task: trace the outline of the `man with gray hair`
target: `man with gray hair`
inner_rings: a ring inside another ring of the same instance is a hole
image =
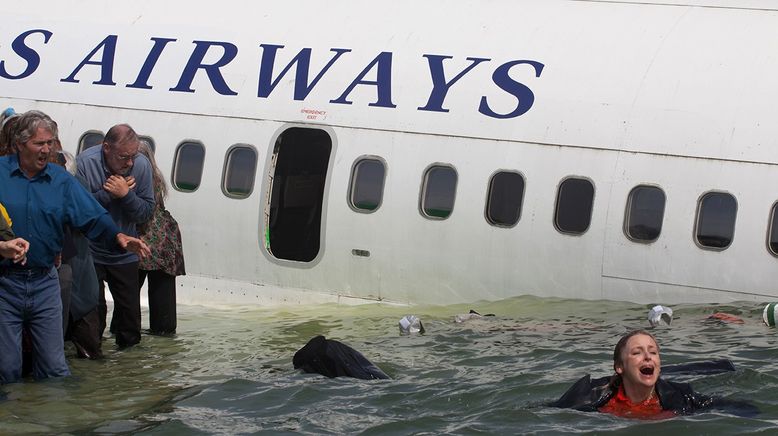
[[[108,212],[122,232],[137,236],[136,225],[147,221],[151,218],[155,205],[152,180],[151,166],[146,157],[138,153],[140,142],[134,130],[128,124],[120,124],[112,127],[106,134],[102,146],[89,148],[77,156],[78,174],[86,181],[87,189]],[[113,246],[93,242],[90,246],[94,258],[95,268],[100,286],[100,335],[106,327],[107,306],[105,296],[105,282],[107,282],[114,301],[114,310],[110,329],[115,335],[117,344],[121,349],[141,342],[141,317],[138,269],[139,259],[135,254],[118,250]]]
[[[15,264],[7,260],[0,262],[0,380],[0,384],[16,382],[21,379],[22,365],[21,334],[23,327],[29,327],[34,347],[33,376],[37,379],[70,375],[64,355],[60,290],[54,258],[62,251],[63,227],[68,225],[78,229],[88,238],[119,250],[128,250],[142,257],[150,255],[148,247],[140,240],[120,232],[109,215],[80,184],[76,179],[59,166],[49,163],[49,158],[58,136],[57,124],[49,117],[40,111],[29,111],[19,117],[10,142],[17,153],[0,158],[0,201],[6,208],[14,224],[13,231],[30,243],[25,265]]]

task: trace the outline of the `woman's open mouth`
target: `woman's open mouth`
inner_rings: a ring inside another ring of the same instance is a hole
[[[646,366],[648,367],[642,367],[640,370],[641,374],[645,375],[650,376],[654,374],[654,367]]]

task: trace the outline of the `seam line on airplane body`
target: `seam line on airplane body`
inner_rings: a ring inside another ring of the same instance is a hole
[[[312,126],[331,127],[355,130],[369,130],[381,132],[401,133],[425,136],[447,137],[463,139],[471,139],[489,141],[558,147],[642,155],[688,159],[693,160],[704,160],[771,166],[778,166],[778,162],[773,162],[703,156],[684,155],[680,154],[633,150],[585,145],[543,142],[517,139],[506,139],[481,136],[412,131],[408,130],[394,130],[394,129],[322,123],[313,123],[302,120],[289,120],[266,118],[255,118],[247,116],[205,114],[180,111],[156,109],[145,109],[130,107],[85,103],[78,103],[54,100],[44,100],[28,98],[0,96],[2,98],[48,103],[86,106],[135,111],[145,111],[203,117],[215,117],[240,120],[275,122],[285,124],[300,124]]]
[[[568,0],[576,2],[599,3],[621,4],[638,5],[660,6],[679,7],[692,7],[714,9],[746,10],[751,11],[759,11],[778,12],[778,8],[760,7],[725,6],[715,5],[692,4],[678,3],[670,3],[631,1],[605,0]]]
[[[640,279],[625,277],[603,274],[602,277],[605,278],[623,280],[662,285],[673,286],[677,286],[708,291],[723,292],[741,295],[760,296],[773,298],[769,293],[760,291],[754,292],[737,291],[733,290],[709,287],[690,285],[659,281]]]

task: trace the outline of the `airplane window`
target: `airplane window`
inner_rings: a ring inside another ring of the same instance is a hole
[[[778,256],[778,203],[773,205],[771,214],[769,234],[768,237],[768,248],[772,254]]]
[[[232,198],[245,198],[249,196],[253,190],[257,164],[257,153],[251,146],[245,145],[235,145],[228,150],[223,175],[222,187],[225,195]]]
[[[385,176],[385,164],[380,160],[373,158],[360,159],[356,164],[352,172],[352,177],[350,201],[352,207],[360,211],[364,211],[371,212],[376,210],[381,206]]]
[[[156,150],[156,145],[154,139],[149,136],[139,135],[138,137],[140,141],[146,141],[150,148],[153,154]]]
[[[589,180],[578,178],[568,178],[561,183],[559,188],[556,205],[555,219],[554,223],[557,230],[563,233],[574,234],[584,234],[590,225],[592,211],[594,191],[594,186]]]
[[[625,228],[626,234],[630,239],[640,242],[652,242],[658,239],[661,232],[665,205],[665,195],[663,191],[657,187],[647,186],[638,186],[633,188],[629,195],[627,205],[627,215],[625,219]]]
[[[78,147],[77,154],[79,154],[85,150],[94,146],[102,144],[104,139],[104,135],[100,132],[95,131],[87,132],[81,136]]]
[[[173,186],[178,190],[186,192],[194,192],[200,185],[203,170],[205,151],[203,144],[195,142],[184,142],[178,146],[175,156],[174,162],[173,181]]]
[[[444,219],[450,216],[453,210],[456,191],[457,175],[453,168],[444,166],[433,166],[426,171],[422,190],[422,196],[423,200],[421,209],[424,216],[431,218],[435,218]]]
[[[519,221],[524,191],[524,179],[519,173],[502,171],[497,173],[491,178],[486,208],[486,217],[488,222],[493,225],[501,227],[512,227]]]
[[[698,208],[696,228],[696,237],[697,241],[701,246],[719,249],[725,249],[730,245],[733,239],[737,206],[735,198],[729,194],[717,192],[712,192],[704,195],[701,199]]]

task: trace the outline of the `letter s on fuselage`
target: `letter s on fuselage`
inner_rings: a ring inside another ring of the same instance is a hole
[[[26,78],[36,71],[40,64],[40,57],[37,52],[26,44],[27,37],[38,32],[44,36],[44,44],[48,43],[53,34],[49,31],[44,29],[34,29],[25,32],[15,38],[11,46],[12,50],[27,62],[27,67],[24,71],[17,75],[10,75],[5,68],[5,61],[0,59],[0,77],[7,79],[16,80]]]

